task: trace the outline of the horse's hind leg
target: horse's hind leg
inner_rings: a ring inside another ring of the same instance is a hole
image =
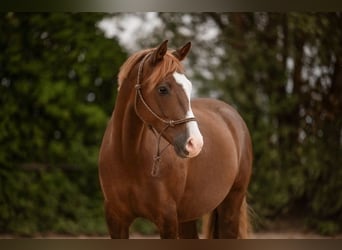
[[[245,190],[237,189],[232,189],[229,193],[223,202],[218,206],[217,211],[217,217],[218,215],[217,221],[218,225],[217,226],[217,238],[246,238],[248,235],[248,225],[249,225],[247,213],[247,207],[245,194]]]
[[[216,220],[217,224],[215,228],[219,238],[247,238],[250,228],[248,212],[248,206],[246,200],[247,189],[249,184],[251,174],[252,162],[251,147],[249,138],[247,138],[246,145],[250,145],[242,154],[246,157],[242,157],[239,167],[239,172],[228,194],[221,204],[216,208],[217,216]]]
[[[116,213],[112,206],[110,202],[106,202],[105,206],[105,210],[106,220],[110,236],[113,239],[128,239],[129,237],[129,227],[132,221],[133,220],[124,219],[125,217],[124,215],[120,216]]]
[[[179,238],[184,239],[198,239],[197,225],[196,224],[197,220],[192,220],[194,221],[182,222],[184,223],[179,223]]]

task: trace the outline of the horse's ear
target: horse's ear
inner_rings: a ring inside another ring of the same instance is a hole
[[[166,40],[162,42],[154,51],[152,55],[152,64],[154,65],[161,61],[162,60],[163,60],[165,53],[166,55],[167,50],[167,46],[168,40]]]
[[[173,55],[181,61],[184,59],[190,50],[191,46],[191,42],[186,43],[183,47],[182,47],[172,52]]]

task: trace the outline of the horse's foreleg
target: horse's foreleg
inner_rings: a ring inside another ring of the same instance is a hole
[[[128,239],[129,237],[129,228],[131,221],[126,219],[125,218],[124,220],[125,216],[118,216],[118,215],[110,204],[110,203],[106,202],[105,207],[106,220],[110,236],[113,239]]]
[[[176,206],[168,205],[166,205],[159,212],[159,215],[157,221],[155,221],[155,223],[159,229],[161,239],[177,239],[179,234],[178,221]]]
[[[121,223],[107,218],[107,224],[110,236],[113,239],[128,239],[129,237],[129,226],[121,224]]]
[[[198,239],[197,225],[196,224],[197,220],[192,220],[194,221],[182,222],[184,223],[179,223],[179,238],[188,239]]]
[[[177,239],[178,237],[178,224],[177,220],[172,219],[171,221],[168,217],[167,219],[163,220],[163,221],[159,226],[160,235],[161,239]]]

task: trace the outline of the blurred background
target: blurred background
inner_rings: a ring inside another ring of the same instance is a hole
[[[117,90],[116,78],[120,66],[130,54],[143,48],[154,47],[167,38],[171,47],[176,48],[190,40],[194,46],[185,63],[187,75],[194,84],[194,96],[208,96],[226,101],[235,107],[246,121],[251,132],[254,148],[254,167],[248,199],[252,209],[252,224],[256,232],[284,230],[294,230],[332,236],[342,233],[342,13],[264,13],[249,13],[4,13],[0,15],[0,235],[30,236],[52,234],[89,235],[107,235],[103,209],[103,198],[100,190],[97,171],[97,157],[105,127],[114,107]],[[156,227],[145,220],[139,218],[131,227],[132,232],[142,234],[156,234]]]

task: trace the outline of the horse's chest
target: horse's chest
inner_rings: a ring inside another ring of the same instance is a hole
[[[152,215],[161,212],[157,209],[167,206],[172,203],[176,205],[181,200],[185,187],[185,180],[173,180],[173,178],[167,178],[167,176],[160,176],[156,177],[148,176],[134,176],[126,175],[123,179],[126,181],[112,182],[112,188],[113,192],[112,196],[117,202],[117,204],[125,204],[126,210],[131,211],[131,213],[137,216],[142,216],[149,217]]]

